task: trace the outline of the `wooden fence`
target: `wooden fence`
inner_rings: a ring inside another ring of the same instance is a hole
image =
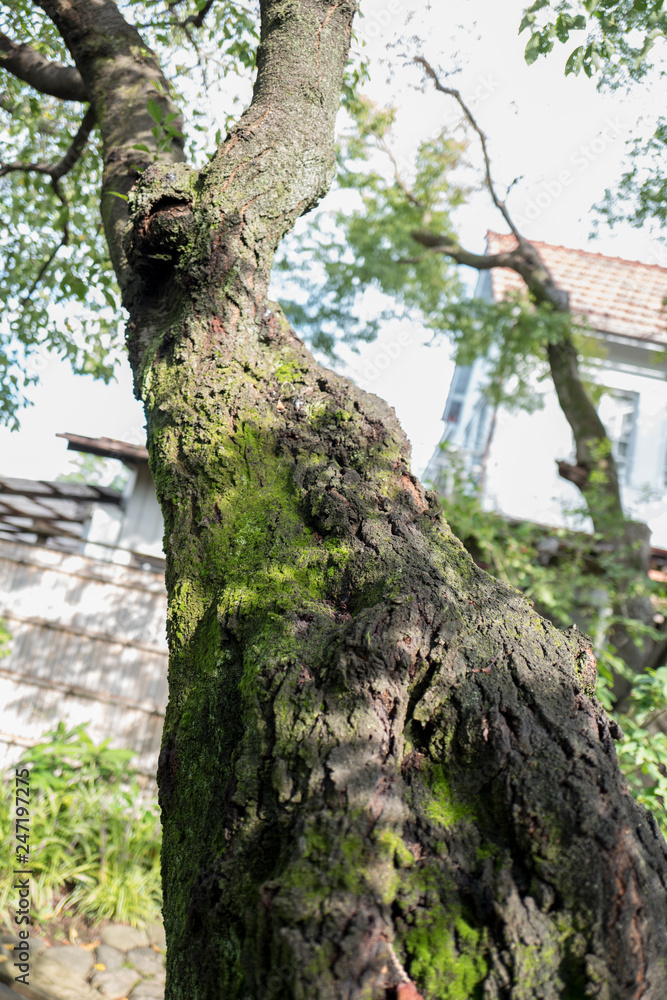
[[[96,742],[110,737],[114,746],[127,746],[137,751],[136,766],[147,775],[155,772],[167,695],[166,595],[162,573],[132,568],[0,537],[0,614],[10,633],[9,653],[0,659],[0,763],[10,765],[24,747],[37,743],[42,735],[62,720],[69,727],[88,721],[88,732]]]

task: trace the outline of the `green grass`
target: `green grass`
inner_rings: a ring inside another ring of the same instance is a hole
[[[37,920],[48,920],[62,914],[77,915],[94,924],[106,918],[135,925],[157,918],[161,908],[160,863],[161,828],[156,798],[141,788],[136,771],[129,767],[132,751],[111,749],[106,742],[95,746],[82,725],[68,732],[61,722],[54,731],[46,734],[40,744],[24,752],[16,767],[30,769],[30,798],[29,802],[30,848],[29,868],[34,872],[31,884],[32,911]],[[15,774],[13,769],[5,776],[0,808],[0,828],[5,831],[0,848],[0,908],[4,913],[15,901],[12,871],[17,866],[23,846],[16,838]]]

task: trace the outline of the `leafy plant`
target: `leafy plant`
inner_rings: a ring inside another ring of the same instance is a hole
[[[0,619],[0,658],[1,658],[9,654],[9,643],[11,638],[11,634],[6,626],[6,622]]]
[[[72,482],[104,486],[122,492],[129,480],[130,474],[129,469],[117,460],[91,454],[83,454],[79,453],[70,459],[70,467],[72,471],[61,474],[57,477],[57,482]]]
[[[30,866],[34,872],[31,897],[34,912],[40,920],[71,911],[93,923],[108,919],[137,924],[156,917],[160,911],[161,901],[159,860],[161,836],[156,799],[141,789],[136,772],[128,766],[133,754],[132,750],[110,748],[107,740],[96,746],[82,725],[68,731],[62,722],[53,731],[45,734],[42,742],[23,753],[17,766],[30,769]],[[4,909],[13,902],[12,877],[15,847],[13,836],[5,836],[0,852],[0,906]],[[5,830],[13,829],[14,771],[8,777],[0,811],[0,823]]]

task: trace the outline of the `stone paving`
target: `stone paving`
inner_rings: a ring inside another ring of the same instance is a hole
[[[66,944],[51,946],[36,934],[30,936],[30,957],[29,989],[21,990],[14,981],[15,974],[13,948],[19,943],[17,938],[3,934],[0,952],[0,982],[36,1000],[163,1000],[165,980],[165,945],[164,930],[161,923],[150,924],[144,929],[111,923],[101,929],[97,940],[85,945]]]

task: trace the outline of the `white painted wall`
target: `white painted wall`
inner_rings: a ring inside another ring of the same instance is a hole
[[[137,753],[136,765],[148,775],[155,772],[167,695],[166,595],[161,574],[121,566],[26,543],[0,540],[0,615],[10,632],[9,654],[0,658],[0,767],[16,759],[22,748],[33,744],[61,720],[69,727],[88,721],[90,736],[97,742],[110,737],[114,745],[131,747]]]
[[[129,565],[134,554],[160,559],[164,557],[162,541],[164,529],[161,511],[158,503],[152,478],[147,464],[143,462],[137,465],[125,490],[123,505],[119,508],[95,503],[82,554],[95,559]]]
[[[502,406],[498,411],[485,474],[483,500],[485,506],[510,516],[545,524],[590,527],[586,519],[571,514],[582,507],[581,495],[575,486],[558,476],[556,460],[574,461],[574,446],[571,431],[559,406],[552,383],[548,380],[538,385],[545,405],[535,413],[511,412]],[[637,401],[627,476],[621,483],[622,497],[627,514],[649,524],[652,530],[652,546],[667,549],[667,368],[658,347],[620,338],[605,337],[600,346],[600,357],[588,363],[585,374],[598,384],[626,393],[636,393]],[[469,442],[465,442],[466,428],[480,402],[486,367],[482,360],[475,364],[458,424],[447,427],[443,436],[461,452],[470,470],[476,461]],[[602,396],[599,409],[603,422],[614,409],[608,396]],[[424,477],[436,482],[438,461],[437,456],[430,462]]]

